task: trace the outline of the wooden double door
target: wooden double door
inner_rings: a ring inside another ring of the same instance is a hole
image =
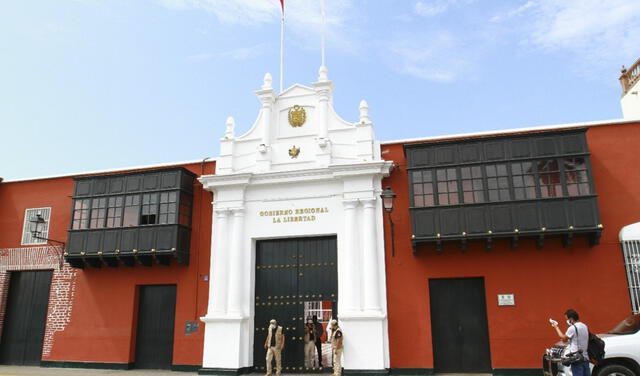
[[[264,345],[267,337],[270,319],[275,319],[282,328],[285,335],[285,347],[282,353],[282,367],[285,372],[312,371],[314,367],[309,367],[309,362],[305,362],[304,345],[304,324],[315,314],[323,325],[337,315],[338,284],[337,275],[337,248],[335,236],[323,237],[295,238],[259,241],[256,246],[254,346],[254,367],[260,371],[264,370],[266,365]]]
[[[41,358],[52,276],[52,270],[39,270],[37,271],[19,271],[9,273],[9,291],[0,343],[0,364],[25,365],[40,365]]]
[[[492,371],[489,342],[484,282],[484,278],[452,278],[448,279],[430,279],[429,283],[434,367],[436,373],[487,373]]]

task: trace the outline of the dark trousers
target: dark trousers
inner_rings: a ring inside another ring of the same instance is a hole
[[[585,362],[575,363],[570,366],[572,371],[573,376],[590,376],[590,370],[589,363],[590,362],[586,361]]]
[[[322,342],[317,340],[316,341],[315,343],[318,355],[318,364],[321,368],[322,364]]]

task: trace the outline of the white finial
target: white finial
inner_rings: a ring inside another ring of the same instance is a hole
[[[328,81],[328,70],[326,66],[322,65],[319,69],[319,74],[318,81],[320,82],[324,82]]]
[[[370,123],[369,115],[368,110],[369,112],[369,107],[366,101],[365,100],[361,100],[359,108],[360,112],[360,123],[363,124]]]
[[[226,124],[225,138],[230,139],[234,137],[234,132],[235,122],[233,117],[229,116],[227,119]]]
[[[266,73],[264,77],[264,79],[262,89],[272,89],[272,77],[270,73]]]

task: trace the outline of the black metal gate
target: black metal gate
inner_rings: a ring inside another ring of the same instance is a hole
[[[484,278],[459,278],[455,279],[430,279],[429,283],[434,367],[436,373],[459,373],[463,372],[482,373],[492,372],[489,343],[484,282]]]
[[[139,287],[139,297],[135,364],[135,368],[156,369],[170,369],[172,364],[176,297],[176,285],[148,285]]]
[[[285,372],[312,371],[312,367],[305,367],[304,350],[304,323],[313,314],[318,314],[321,322],[325,322],[331,317],[337,317],[337,255],[336,236],[326,237],[299,238],[259,241],[256,246],[255,322],[254,351],[254,365],[257,370],[264,370],[266,362],[264,345],[268,331],[269,322],[272,318],[277,320],[285,335],[285,347],[282,353],[282,367]]]
[[[0,364],[31,365],[40,365],[41,357],[52,274],[50,270],[42,271],[23,271],[10,273],[9,292],[0,345]]]

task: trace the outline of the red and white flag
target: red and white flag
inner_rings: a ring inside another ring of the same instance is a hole
[[[282,13],[284,16],[284,0],[280,0]]]

